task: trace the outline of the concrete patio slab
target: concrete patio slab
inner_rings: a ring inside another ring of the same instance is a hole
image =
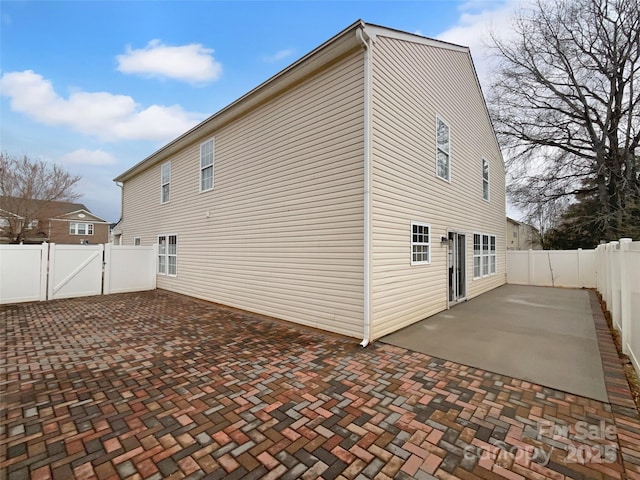
[[[506,285],[433,316],[383,338],[382,342],[525,380],[571,393],[603,401],[608,401],[598,343],[588,291],[584,290],[510,285]]]
[[[611,385],[630,406],[606,403],[378,342],[362,350],[354,339],[337,336],[158,290],[145,292],[0,306],[0,480],[89,480],[235,479],[444,480],[640,479],[640,419],[628,394],[617,381]],[[611,355],[609,365],[614,381],[621,377],[621,367]],[[609,351],[616,353],[605,327],[598,329]]]

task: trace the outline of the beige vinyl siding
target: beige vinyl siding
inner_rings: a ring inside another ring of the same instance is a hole
[[[377,338],[448,308],[448,282],[447,249],[439,240],[451,230],[466,234],[466,251],[467,299],[505,283],[505,242],[504,167],[473,71],[469,56],[466,52],[378,36],[372,51],[372,241],[372,337]],[[493,234],[497,237],[497,275],[473,281],[473,232]],[[412,220],[431,225],[431,263],[427,265],[410,265],[410,237]],[[436,116],[444,120],[450,128],[450,183],[436,176]],[[482,158],[489,160],[490,182],[490,202],[482,199]]]
[[[195,138],[191,146],[172,156],[171,202],[160,205],[160,163],[124,183],[124,243],[133,243],[133,237],[141,236],[143,244],[155,242],[157,234],[177,234],[177,277],[158,276],[158,287],[243,309],[355,337],[361,337],[363,325],[363,53],[358,49],[287,91],[209,135]],[[210,138],[215,138],[214,190],[199,193],[199,145]]]

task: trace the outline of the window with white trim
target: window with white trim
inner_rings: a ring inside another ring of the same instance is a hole
[[[411,265],[428,264],[430,263],[430,225],[416,222],[411,222]]]
[[[473,239],[474,237],[473,246],[473,278],[479,278],[482,276],[481,273],[481,235],[474,232]]]
[[[139,237],[134,237],[134,246],[140,246],[141,244],[141,238]]]
[[[497,269],[497,259],[496,240],[496,236],[491,234],[490,239],[490,249],[489,253],[490,257],[490,274],[492,275],[496,273]]]
[[[496,274],[497,270],[497,252],[496,235],[473,233],[473,275],[474,279]]]
[[[161,203],[168,203],[170,199],[170,193],[171,171],[171,162],[169,161],[162,164],[161,169]]]
[[[436,142],[437,146],[436,151],[436,168],[437,176],[450,182],[450,130],[448,125],[443,120],[438,117],[437,119],[436,136]]]
[[[69,231],[70,235],[93,235],[94,231],[94,225],[91,223],[71,222]]]
[[[482,237],[482,275],[485,276],[489,275],[489,235],[483,234]]]
[[[214,183],[214,167],[215,145],[214,139],[210,139],[209,141],[205,142],[200,145],[200,191],[202,192],[213,189]]]
[[[172,276],[177,276],[177,235],[160,235],[158,238],[158,266],[157,273]]]
[[[482,159],[482,181],[483,195],[483,199],[489,201],[489,164],[486,159]]]

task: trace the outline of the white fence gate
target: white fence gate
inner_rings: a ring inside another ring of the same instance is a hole
[[[74,245],[41,244],[43,245],[0,245],[0,304],[14,303],[136,291],[156,289],[155,263],[157,247],[152,246]]]
[[[49,254],[48,299],[58,299],[97,295],[102,294],[102,273],[104,250],[104,245],[64,245],[50,244]]]

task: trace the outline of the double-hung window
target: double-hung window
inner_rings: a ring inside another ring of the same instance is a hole
[[[411,222],[411,265],[428,264],[430,263],[430,225],[416,222]]]
[[[483,234],[482,237],[482,276],[486,276],[489,275],[489,235]]]
[[[482,249],[481,240],[481,235],[474,232],[473,239],[474,237],[473,248],[473,278],[479,278],[482,276],[481,269]]]
[[[490,274],[492,275],[496,273],[497,268],[496,241],[496,236],[491,234],[490,239],[490,249],[489,253],[490,257]]]
[[[162,164],[161,169],[161,203],[168,203],[170,199],[170,193],[171,171],[171,161]]]
[[[473,278],[479,278],[495,274],[497,270],[497,255],[496,236],[486,234],[474,233],[473,252]]]
[[[159,274],[174,276],[177,275],[177,235],[160,235],[158,238],[158,266],[157,270]]]
[[[215,142],[213,138],[200,145],[200,191],[202,192],[213,189],[214,183],[214,168],[215,146]]]
[[[450,130],[448,125],[441,119],[437,117],[436,138],[436,170],[437,176],[445,180],[450,181]]]
[[[94,229],[94,224],[90,223],[70,222],[70,229],[69,233],[72,235],[93,235]]]
[[[487,159],[482,159],[482,183],[483,199],[489,202],[489,165]]]

